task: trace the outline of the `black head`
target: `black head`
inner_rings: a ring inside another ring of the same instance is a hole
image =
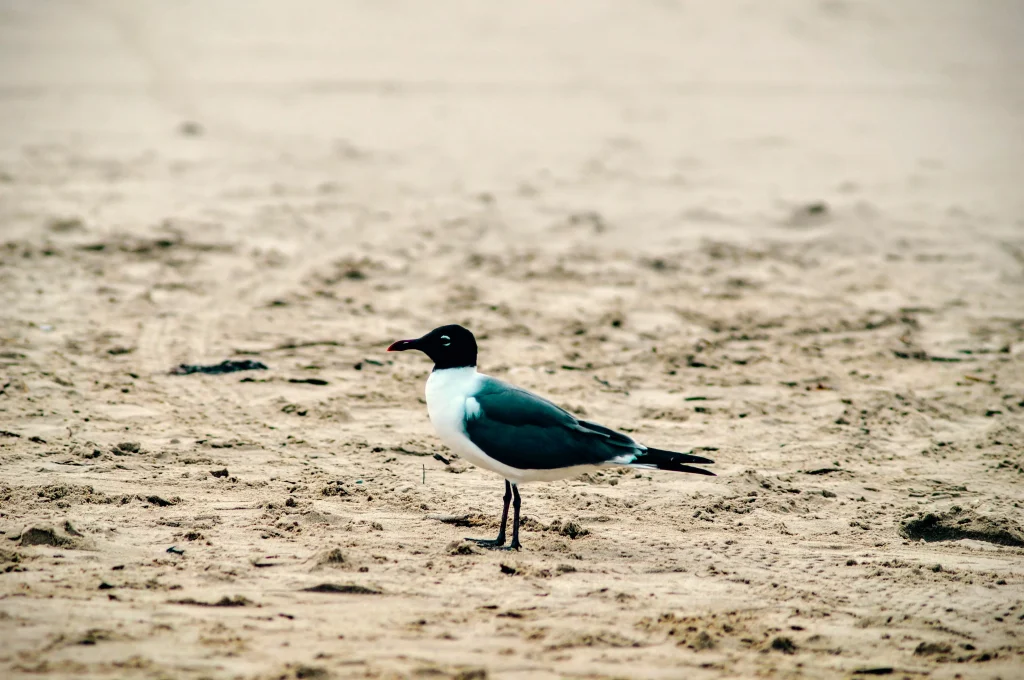
[[[402,340],[393,343],[387,351],[419,350],[426,354],[435,364],[434,370],[477,366],[477,345],[474,335],[467,329],[458,325],[447,325],[435,329],[418,339]]]

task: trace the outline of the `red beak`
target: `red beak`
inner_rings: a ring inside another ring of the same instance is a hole
[[[416,344],[417,340],[413,339],[408,340],[399,340],[390,345],[387,349],[388,352],[397,351],[403,351],[416,348]]]

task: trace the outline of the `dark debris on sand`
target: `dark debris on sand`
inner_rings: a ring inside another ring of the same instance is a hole
[[[255,370],[268,370],[267,366],[261,362],[252,360],[225,360],[218,364],[204,365],[199,365],[181,364],[169,372],[173,375],[187,375],[195,373],[201,373],[211,375],[218,375],[242,371]]]

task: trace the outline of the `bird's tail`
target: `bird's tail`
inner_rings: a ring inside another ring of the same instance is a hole
[[[656,469],[715,476],[715,473],[705,469],[691,466],[695,464],[714,464],[713,460],[701,456],[658,449],[648,448],[633,459],[628,465],[632,467],[640,467],[650,469]]]

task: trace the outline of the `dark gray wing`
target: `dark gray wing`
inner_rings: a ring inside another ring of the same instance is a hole
[[[604,463],[618,457],[641,453],[645,449],[629,437],[597,424],[579,420],[565,410],[534,394],[488,377],[482,381],[481,388],[475,396],[479,409],[467,409],[466,429],[468,437],[487,455],[504,464],[519,469],[548,469]]]

